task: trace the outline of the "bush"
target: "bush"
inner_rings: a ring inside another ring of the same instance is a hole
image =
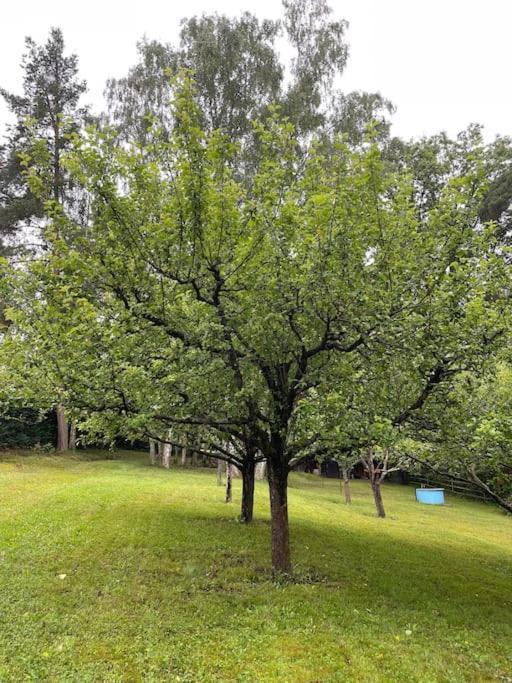
[[[0,417],[0,449],[14,448],[29,449],[44,444],[43,448],[50,446],[53,451],[57,436],[57,428],[55,411],[51,411],[42,417],[39,411],[33,408],[18,408],[9,410]]]

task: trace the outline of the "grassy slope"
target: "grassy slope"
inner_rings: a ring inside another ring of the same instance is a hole
[[[213,471],[166,471],[149,468],[139,455],[123,455],[123,460],[83,462],[70,457],[16,458],[0,461],[0,681],[277,681],[293,683],[335,681],[512,681],[512,520],[491,507],[450,498],[446,508],[417,505],[411,488],[389,485],[383,492],[389,516],[385,521],[375,517],[367,484],[354,482],[352,507],[342,505],[337,483],[298,473],[291,477],[290,504],[293,548],[298,580],[293,583],[273,582],[268,570],[269,546],[268,506],[265,483],[257,484],[256,521],[247,529],[236,521],[241,483],[236,481],[234,505],[225,505]]]

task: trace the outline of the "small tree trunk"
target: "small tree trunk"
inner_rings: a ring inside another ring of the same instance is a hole
[[[226,493],[225,502],[227,503],[232,502],[232,466],[229,462],[226,465]]]
[[[150,438],[149,441],[149,454],[150,464],[154,466],[155,465],[157,464],[157,458],[156,443],[154,439]]]
[[[247,460],[244,464],[242,471],[242,492],[241,515],[241,521],[245,523],[249,523],[253,520],[254,497],[255,475],[255,464],[254,460]]]
[[[256,466],[255,479],[259,481],[264,479],[266,475],[266,470],[267,468],[266,461],[261,461],[263,462],[259,462]]]
[[[268,463],[268,475],[271,515],[272,566],[275,572],[290,572],[291,568],[291,558],[289,536],[289,529],[287,499],[287,486],[288,470],[286,465],[281,462],[273,462],[271,459]]]
[[[371,484],[378,517],[385,518],[385,510],[383,504],[381,490],[381,482],[372,478]]]
[[[162,466],[167,469],[170,469],[170,463],[172,452],[172,447],[170,443],[163,443],[161,447],[162,447],[162,456],[161,458]],[[167,434],[167,439],[171,439],[171,430]]]
[[[56,408],[58,436],[57,441],[57,451],[67,451],[69,447],[69,438],[68,423],[67,423],[64,409],[61,405]]]
[[[222,464],[223,460],[217,459],[217,485],[221,486],[223,482],[222,481]]]
[[[162,466],[167,469],[170,469],[171,448],[170,444],[163,444],[162,453]]]
[[[512,500],[507,501],[490,488],[478,475],[476,471],[476,465],[472,464],[468,469],[472,482],[473,482],[501,507],[507,511],[512,514]]]
[[[181,457],[181,464],[182,466],[186,466],[187,450],[185,444],[182,448]]]
[[[75,449],[76,451],[76,424],[73,420],[70,425],[69,436],[69,449],[74,451]]]
[[[351,494],[349,480],[348,472],[347,468],[342,470],[343,482],[343,492],[344,496],[345,504],[351,504]]]
[[[161,466],[162,462],[162,457],[163,443],[162,445],[159,441],[155,441],[155,463],[157,466]]]

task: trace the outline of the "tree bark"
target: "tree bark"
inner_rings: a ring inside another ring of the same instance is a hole
[[[181,458],[181,465],[184,466],[186,465],[187,451],[186,446],[184,446],[182,447]]]
[[[161,447],[162,449],[162,456],[161,458],[162,466],[167,469],[170,469],[170,463],[172,452],[172,447],[170,443],[163,443]],[[171,432],[169,431],[166,437],[170,440],[171,436]]]
[[[155,446],[155,463],[157,466],[161,466],[162,462],[162,452],[163,444],[162,444],[158,441],[156,441]]]
[[[343,469],[342,473],[343,479],[343,492],[344,496],[345,504],[351,504],[351,495],[348,471],[347,469]]]
[[[223,460],[217,459],[217,485],[221,486],[223,482],[222,481],[222,464]]]
[[[271,515],[271,534],[272,556],[272,566],[274,571],[279,572],[289,573],[291,569],[291,558],[289,536],[289,529],[287,499],[287,490],[288,468],[284,461],[276,462],[270,459],[268,463],[268,475]]]
[[[252,522],[253,517],[254,499],[255,471],[256,465],[254,460],[247,460],[244,464],[242,471],[242,492],[241,515],[241,522],[248,523]]]
[[[225,502],[227,503],[232,502],[232,466],[229,462],[226,465],[226,493]]]
[[[259,462],[256,466],[255,479],[259,481],[264,479],[266,475],[266,470],[267,468],[266,461],[261,461],[263,462]]]
[[[383,504],[381,492],[381,486],[380,481],[371,480],[371,484],[375,503],[377,512],[377,516],[381,518],[385,518],[385,510]]]
[[[512,501],[507,501],[501,497],[496,493],[484,482],[480,478],[476,473],[476,468],[473,464],[468,470],[472,480],[478,487],[486,493],[501,507],[507,511],[512,514]]]
[[[66,418],[64,409],[61,405],[56,408],[58,436],[57,441],[57,451],[67,451],[69,447],[69,431],[68,424]]]
[[[150,464],[154,466],[155,465],[157,464],[157,460],[156,443],[154,439],[150,438],[149,441],[149,454]]]
[[[70,425],[69,434],[69,449],[74,451],[75,449],[76,451],[76,424],[73,420]]]

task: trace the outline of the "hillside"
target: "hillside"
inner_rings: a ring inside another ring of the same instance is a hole
[[[238,522],[240,482],[234,482],[234,503],[225,504],[213,470],[151,469],[142,454],[122,453],[115,460],[3,455],[0,459],[0,681],[277,681],[295,683],[339,681],[512,681],[512,520],[492,506],[450,498],[445,508],[421,506],[415,502],[413,488],[394,485],[383,486],[388,519],[376,519],[368,483],[354,481],[352,507],[342,504],[338,482],[295,473],[290,480],[290,517],[295,575],[291,581],[274,581],[269,568],[268,496],[265,482],[257,482],[255,522],[247,527]]]

